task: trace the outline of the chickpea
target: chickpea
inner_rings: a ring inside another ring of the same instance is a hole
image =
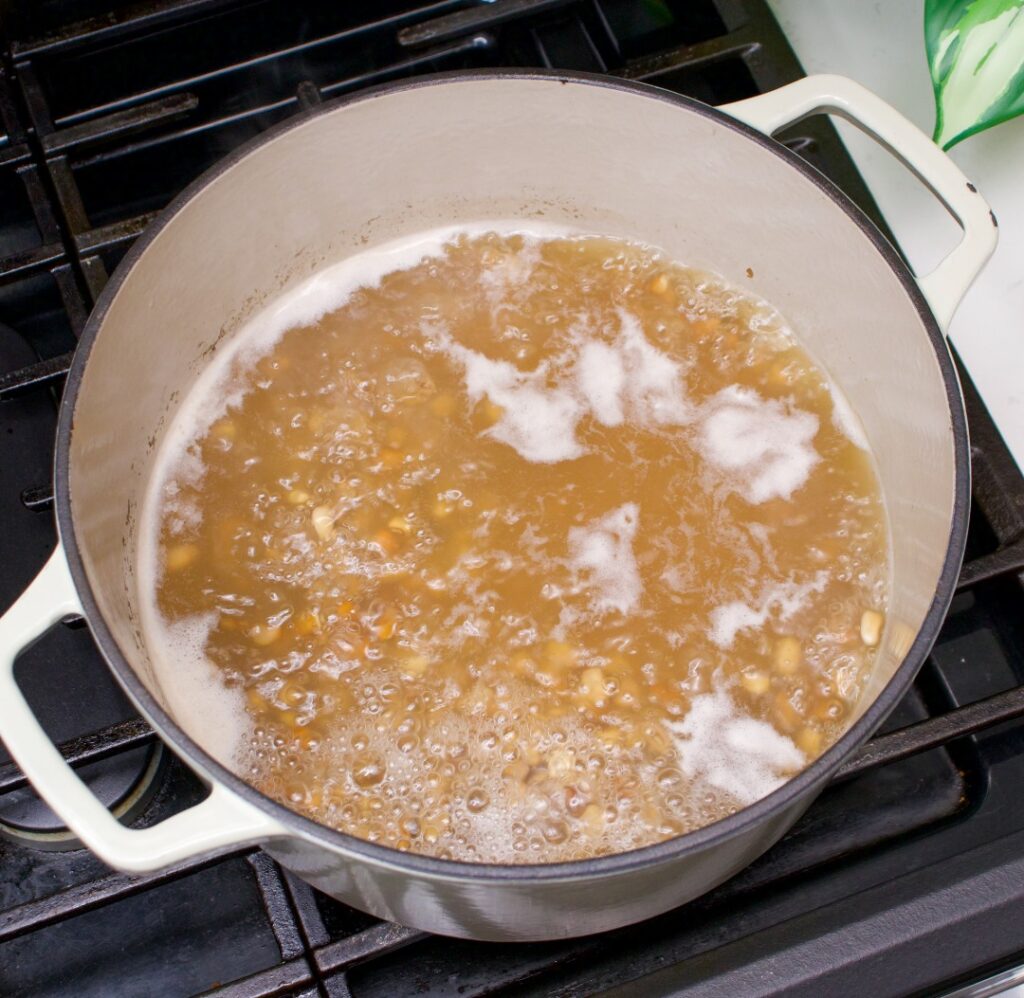
[[[869,647],[876,647],[880,640],[885,618],[883,614],[875,610],[868,609],[863,612],[860,623],[860,635],[864,644]]]
[[[773,660],[776,670],[782,674],[791,675],[799,669],[803,659],[803,653],[799,642],[795,637],[786,636],[777,640],[774,647]]]
[[[328,540],[332,538],[334,534],[334,528],[335,518],[328,507],[322,505],[314,508],[311,515],[311,521],[315,531],[321,540]]]
[[[198,559],[200,552],[199,546],[187,543],[175,545],[167,549],[165,557],[165,565],[168,571],[176,572],[188,567]]]

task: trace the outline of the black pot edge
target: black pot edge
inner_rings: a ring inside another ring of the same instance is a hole
[[[69,370],[60,407],[55,456],[54,488],[57,525],[73,580],[93,636],[120,685],[161,736],[183,759],[200,759],[199,766],[245,800],[284,823],[302,837],[370,862],[446,880],[544,882],[609,877],[704,851],[795,805],[804,795],[815,795],[850,754],[872,734],[903,696],[932,647],[953,596],[966,543],[970,498],[969,440],[963,398],[948,346],[912,273],[894,248],[849,198],[820,173],[776,140],[706,104],[647,84],[591,74],[536,70],[469,70],[426,75],[382,85],[329,101],[271,128],[219,161],[177,196],[138,237],[105,286],[87,322]],[[908,294],[930,338],[945,384],[955,450],[954,510],[949,541],[934,599],[904,661],[873,704],[837,742],[806,769],[772,793],[731,816],[681,836],[627,852],[583,860],[544,865],[478,864],[440,859],[378,845],[323,826],[292,811],[256,790],[214,759],[180,729],[134,673],[99,612],[75,537],[68,477],[75,404],[89,354],[111,304],[138,259],[185,204],[244,157],[314,117],[353,104],[398,92],[434,85],[497,78],[605,87],[675,104],[739,132],[775,154],[803,174],[842,209],[878,249]]]

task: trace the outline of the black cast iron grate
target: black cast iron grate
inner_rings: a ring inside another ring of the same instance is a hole
[[[510,0],[422,3],[331,4],[297,6],[273,0],[159,0],[111,11],[103,4],[53,2],[10,13],[0,71],[0,316],[32,344],[36,359],[0,371],[0,401],[8,411],[59,391],[78,335],[112,267],[157,211],[206,166],[265,127],[339,93],[419,72],[490,65],[540,66],[607,73],[652,82],[716,104],[748,96],[799,78],[801,69],[765,5],[751,0]],[[59,858],[0,843],[0,864],[55,882],[58,888],[20,893],[0,880],[0,967],[15,967],[41,950],[24,944],[75,920],[149,897],[158,888],[225,881],[224,891],[255,896],[266,922],[248,932],[263,969],[224,985],[205,983],[222,995],[388,994],[388,989],[469,995],[514,991],[582,966],[600,950],[628,950],[641,928],[566,943],[500,947],[443,940],[370,918],[320,896],[255,850],[142,876],[109,872],[93,861]],[[934,660],[890,729],[870,742],[843,769],[824,800],[841,795],[864,776],[942,751],[939,770],[954,796],[914,818],[926,824],[969,810],[975,780],[969,735],[1024,715],[1024,685],[1017,684],[962,706],[941,692]],[[994,585],[1019,608],[1019,576],[1024,570],[1024,482],[969,380],[964,378],[974,462],[972,541],[958,590],[983,596]],[[813,821],[805,820],[767,859],[686,911],[705,911],[908,830],[887,820],[857,826],[857,837],[819,846]],[[879,220],[871,200],[827,121],[806,120],[781,137]],[[63,743],[60,750],[76,766],[111,758],[149,743],[155,736],[140,718],[128,718]],[[149,823],[194,801],[202,792],[178,765],[140,822]],[[21,491],[22,506],[44,512],[52,504],[51,484],[41,475]],[[23,776],[9,763],[0,766],[0,796],[25,788]],[[622,972],[625,981],[651,969],[640,965]],[[829,805],[824,802],[810,813],[827,816]]]

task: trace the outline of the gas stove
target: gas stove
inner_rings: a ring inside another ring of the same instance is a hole
[[[935,650],[885,728],[852,759],[789,835],[745,872],[698,901],[636,927],[559,943],[504,945],[457,941],[378,921],[312,890],[255,849],[142,876],[113,872],[77,845],[0,750],[0,993],[7,995],[420,995],[764,994],[941,995],[980,980],[1011,981],[1005,971],[1024,962],[1024,592],[1024,480],[967,375],[963,374],[972,439],[974,487],[968,551],[957,594]],[[803,71],[765,4],[754,0],[521,0],[296,4],[282,0],[156,0],[112,9],[112,0],[42,0],[7,10],[0,35],[0,609],[10,605],[55,546],[50,477],[57,400],[77,337],[112,268],[155,214],[206,167],[269,126],[332,96],[416,73],[485,66],[542,66],[640,79],[715,104],[747,97],[797,79]],[[159,742],[115,686],[84,626],[60,625],[21,658],[17,678],[50,734],[102,799],[129,823],[150,825],[202,798],[205,789]],[[830,123],[819,117],[790,128],[780,138],[847,192],[884,229],[884,223]]]

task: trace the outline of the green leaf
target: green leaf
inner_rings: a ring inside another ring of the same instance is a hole
[[[946,149],[965,138],[1024,112],[1024,0],[925,0],[925,40],[936,103],[936,120],[934,140]]]

